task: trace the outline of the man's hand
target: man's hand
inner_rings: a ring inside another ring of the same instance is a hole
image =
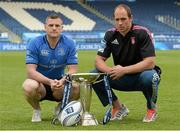
[[[119,65],[112,67],[111,71],[109,73],[110,77],[114,80],[119,78],[123,76],[124,75],[125,75],[124,69],[125,68]]]
[[[63,77],[62,79],[58,80],[56,79],[51,81],[51,89],[53,90],[62,88],[64,84],[65,80]]]

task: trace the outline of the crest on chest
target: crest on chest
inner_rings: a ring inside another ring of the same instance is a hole
[[[59,48],[57,53],[58,53],[59,56],[64,56],[65,54],[65,52],[63,48]]]
[[[134,45],[135,43],[135,37],[131,37],[131,44]]]

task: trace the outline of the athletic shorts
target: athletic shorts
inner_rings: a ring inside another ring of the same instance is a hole
[[[40,100],[41,101],[46,100],[59,102],[60,100],[55,99],[53,95],[53,93],[50,86],[45,84],[43,84],[45,88],[46,92],[46,93],[45,97]]]

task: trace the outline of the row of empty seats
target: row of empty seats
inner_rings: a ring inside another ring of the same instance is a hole
[[[46,17],[51,13],[57,12],[60,15],[64,22],[64,31],[72,34],[80,32],[88,33],[93,32],[104,32],[113,26],[112,24],[97,16],[85,8],[81,6],[78,2],[74,1],[53,0],[11,0],[11,2],[4,2],[0,1],[0,19],[0,23],[1,23],[15,33],[22,37],[23,32],[31,32],[42,33],[44,30],[43,22],[44,23]],[[97,11],[101,13],[110,19],[113,19],[113,13],[114,9],[118,4],[123,3],[128,5],[131,7],[133,15],[134,23],[140,24],[148,28],[155,34],[180,34],[180,30],[175,27],[179,27],[180,13],[179,15],[180,8],[175,0],[137,0],[133,2],[129,2],[124,0],[120,1],[103,1],[97,0],[99,1],[89,1],[84,3],[91,6]],[[177,22],[172,26],[161,20],[166,16],[170,16],[174,18]],[[86,42],[100,42],[101,38],[100,38],[86,39],[85,43]],[[80,38],[77,39],[80,41],[85,41]]]
[[[178,6],[175,4],[175,0],[145,0],[147,1],[141,0],[136,0],[135,2],[121,1],[104,1],[106,2],[100,1],[90,1],[86,3],[88,4],[96,9],[100,12],[107,16],[111,19],[113,19],[113,13],[114,9],[117,5],[122,3],[126,4],[130,6],[132,10],[134,22],[138,24],[140,24],[149,28],[152,32],[157,33],[179,33],[179,29],[174,28],[157,20],[156,17],[158,15],[165,16],[169,15],[172,16],[178,20],[180,20],[180,11],[180,6]]]
[[[92,20],[85,15],[82,14],[82,13],[75,10],[70,9],[68,6],[64,6],[60,4],[56,5],[55,5],[51,3],[44,3],[26,2],[0,2],[1,7],[6,13],[12,17],[17,21],[23,26],[27,28],[31,31],[42,31],[44,28],[43,24],[40,19],[45,19],[47,15],[46,13],[47,11],[49,15],[51,12],[55,12],[60,13],[66,16],[66,18],[67,18],[71,19],[71,23],[65,23],[64,28],[66,30],[80,30],[84,31],[88,30],[89,31],[93,29],[96,23],[96,22]],[[32,13],[36,14],[36,18],[35,15],[34,17]],[[25,10],[29,10],[29,12],[28,12]],[[39,11],[40,9],[40,13]]]

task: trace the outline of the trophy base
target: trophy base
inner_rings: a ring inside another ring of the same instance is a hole
[[[84,112],[82,116],[81,123],[82,126],[91,126],[98,125],[98,122],[94,115],[91,114],[87,112]]]

